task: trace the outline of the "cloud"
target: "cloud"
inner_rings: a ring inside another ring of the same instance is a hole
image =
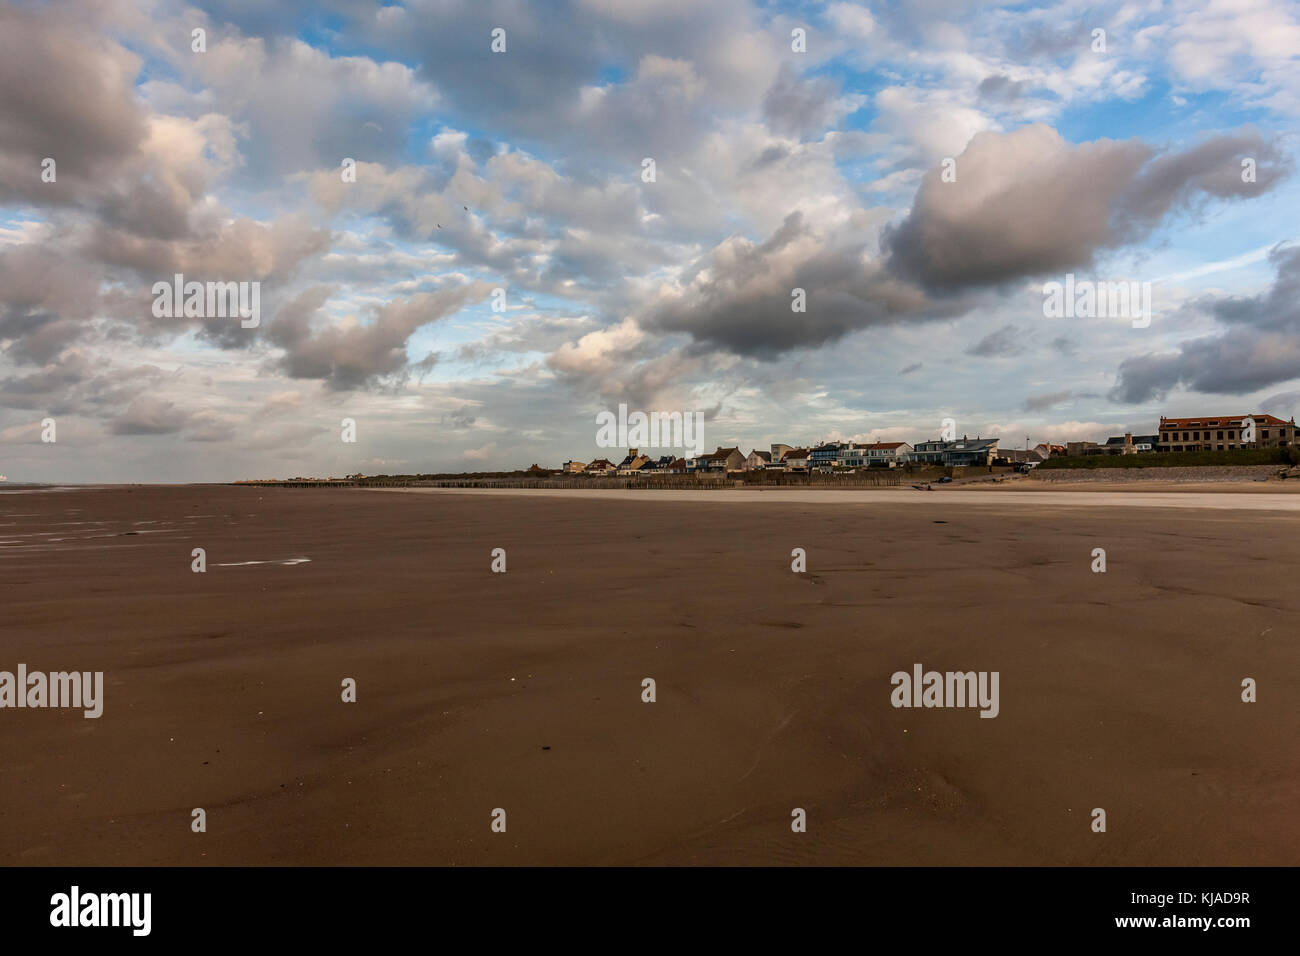
[[[449,281],[439,290],[390,301],[374,309],[369,323],[352,320],[331,325],[320,320],[319,313],[332,291],[327,287],[314,287],[301,294],[274,316],[269,333],[270,340],[284,351],[277,366],[291,378],[320,379],[331,391],[373,388],[406,372],[408,365],[406,343],[418,329],[447,317],[470,303],[484,299],[492,292],[490,283]]]
[[[495,442],[490,442],[478,448],[464,450],[461,456],[465,461],[481,463],[489,460],[494,456],[497,446]]]
[[[110,432],[115,435],[155,435],[179,432],[189,420],[189,415],[169,401],[159,398],[142,396],[131,402],[123,412],[112,419],[110,423]]]
[[[825,76],[806,77],[799,74],[788,64],[783,64],[780,72],[763,100],[763,116],[773,132],[801,139],[819,133],[835,124],[860,104],[860,98],[842,98],[840,84]]]
[[[7,4],[0,8],[0,202],[23,200],[57,204],[74,202],[113,174],[137,152],[147,133],[146,115],[134,95],[133,83],[141,64],[138,57],[95,29],[94,16],[73,7],[35,10]],[[56,161],[57,181],[52,183],[41,182],[42,160],[48,156]]]
[[[1070,400],[1074,394],[1070,389],[1027,397],[1022,408],[1027,412],[1042,411]]]
[[[980,82],[977,89],[980,96],[993,100],[1008,102],[1018,99],[1028,84],[1022,81],[1016,81],[1003,74],[991,74]]]
[[[477,420],[477,416],[471,413],[469,407],[462,407],[443,415],[441,424],[456,429],[470,429]]]
[[[1276,271],[1275,281],[1267,291],[1252,297],[1225,297],[1204,299],[1196,305],[1214,317],[1222,330],[1182,343],[1176,351],[1144,354],[1121,361],[1111,399],[1117,402],[1138,403],[1162,397],[1179,385],[1201,392],[1242,395],[1300,377],[1300,247],[1282,245],[1269,254]]]
[[[979,357],[1008,357],[1022,354],[1025,350],[1023,339],[1027,333],[1027,330],[1008,324],[984,336],[979,342],[965,350],[966,354]]]
[[[378,62],[366,56],[333,56],[298,39],[229,36],[212,40],[205,55],[186,57],[183,62],[205,89],[221,102],[226,113],[246,130],[248,176],[257,181],[324,166],[337,170],[343,157],[373,162],[396,158],[405,148],[412,123],[436,107],[439,94],[410,67],[394,61]]]
[[[932,168],[925,176],[909,215],[884,235],[891,270],[940,292],[1007,281],[1089,265],[1096,253],[1143,239],[1173,207],[1204,193],[1218,197],[1258,196],[1278,182],[1285,168],[1279,152],[1254,132],[1212,138],[1186,151],[1157,156],[1154,148],[1140,141],[1103,140],[1071,146],[1052,128],[1036,123],[1007,134],[979,133],[956,160],[956,182],[942,182],[940,168]],[[1259,180],[1254,185],[1241,182],[1241,156],[1261,156]]]
[[[831,234],[815,232],[802,212],[790,212],[781,227],[760,244],[734,235],[687,268],[647,309],[642,324],[663,331],[689,333],[693,339],[742,354],[770,358],[794,348],[820,346],[858,330],[912,316],[950,314],[962,306],[934,308],[918,288],[885,273],[869,255],[865,238],[848,228]],[[806,313],[793,312],[794,289],[802,289],[806,297]]]

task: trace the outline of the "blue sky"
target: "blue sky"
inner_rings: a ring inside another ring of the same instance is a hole
[[[704,412],[709,446],[841,439],[924,440],[952,416],[963,432],[1054,442],[1153,430],[1160,414],[1271,412],[1289,417],[1300,404],[1300,257],[1295,253],[1296,121],[1300,108],[1300,13],[1284,1],[995,4],[951,0],[882,4],[577,0],[539,5],[510,0],[238,3],[10,3],[0,15],[0,52],[10,64],[0,103],[0,468],[13,481],[205,481],[318,474],[504,469],[596,457],[596,413],[617,407]],[[1149,328],[1110,318],[1045,319],[1042,286],[1065,277],[1152,282],[1155,311]],[[180,272],[189,280],[260,282],[261,323],[153,316],[151,286]],[[356,419],[358,442],[340,441],[342,418]],[[39,440],[45,418],[58,421],[58,442]],[[790,311],[793,288],[805,289],[807,312]],[[41,180],[43,159],[57,161],[56,180]],[[495,28],[505,29],[506,51],[490,50]],[[344,158],[356,160],[355,182],[340,174]]]

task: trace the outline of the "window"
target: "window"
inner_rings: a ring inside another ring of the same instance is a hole
[[[1269,430],[1265,429],[1261,433],[1262,438],[1268,439],[1270,435]]]
[[[1216,435],[1217,439],[1222,440],[1224,437],[1224,433],[1221,429],[1220,431],[1218,431]]]
[[[1228,434],[1228,438],[1231,439],[1235,439],[1236,437],[1235,431],[1229,431]]]
[[[1185,432],[1184,432],[1182,436],[1183,441],[1188,441],[1189,439],[1189,433]]]

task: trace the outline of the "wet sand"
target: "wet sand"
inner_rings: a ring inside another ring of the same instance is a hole
[[[1273,864],[1300,863],[1300,653],[1296,500],[1285,496],[973,491],[754,492],[652,493],[398,493],[217,487],[127,488],[0,496],[0,571],[6,584],[0,670],[105,670],[104,717],[57,710],[0,709],[0,861],[16,864]],[[893,709],[889,675],[919,662],[927,669],[1000,671],[1000,716],[982,720],[974,709]],[[1259,703],[1240,702],[1242,677],[1259,680]],[[507,549],[508,573],[490,573],[491,550]],[[207,810],[207,834],[190,832],[193,807]],[[807,549],[807,573],[790,572],[793,547]],[[357,703],[340,702],[342,678],[357,680]],[[207,573],[190,571],[193,547],[207,549]],[[807,810],[808,833],[790,832],[794,807]],[[1093,807],[1107,810],[1107,833],[1089,830]],[[493,808],[507,810],[507,833],[490,832]],[[1107,549],[1107,573],[1089,571],[1096,547]],[[641,702],[644,677],[657,681],[657,702]]]

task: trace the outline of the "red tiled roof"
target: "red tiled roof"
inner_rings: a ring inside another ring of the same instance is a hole
[[[1194,418],[1163,418],[1160,424],[1161,429],[1176,429],[1224,427],[1239,428],[1243,420],[1247,418],[1253,418],[1257,425],[1266,425],[1277,426],[1290,424],[1275,416],[1264,414],[1255,415],[1198,417]]]

